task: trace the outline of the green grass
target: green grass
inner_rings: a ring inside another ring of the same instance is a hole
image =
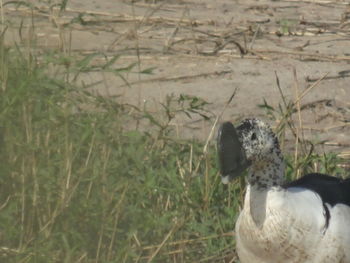
[[[92,94],[89,87],[77,84],[78,75],[90,71],[109,71],[125,79],[123,74],[133,69],[133,65],[126,67],[117,67],[118,56],[108,59],[102,54],[95,54],[83,57],[69,57],[57,51],[43,54],[39,57],[24,47],[7,47],[0,45],[0,156],[1,160],[0,193],[0,262],[184,262],[225,262],[235,257],[234,247],[235,241],[232,232],[242,199],[244,184],[242,179],[229,186],[222,185],[219,178],[215,148],[211,145],[207,154],[203,153],[203,142],[183,140],[174,136],[174,129],[169,124],[177,114],[197,114],[208,120],[206,102],[198,98],[185,95],[178,97],[168,96],[159,113],[155,114],[123,103],[117,98],[107,98]],[[297,169],[293,157],[287,157],[287,176],[294,179],[296,169],[310,170],[316,161],[323,172],[339,173],[336,155],[319,156],[312,153],[298,158]],[[92,63],[95,57],[105,58],[105,62],[98,66]],[[289,115],[282,110],[281,114],[286,120],[283,127],[287,127]],[[276,114],[276,110],[264,103],[271,115]],[[139,129],[132,128],[141,121],[143,126]]]
[[[199,98],[183,95],[178,98],[170,95],[162,106],[164,110],[161,114],[154,114],[120,103],[117,98],[106,98],[89,93],[88,88],[76,85],[74,75],[87,71],[92,56],[68,62],[62,53],[47,54],[39,59],[20,47],[7,48],[2,46],[1,88],[0,95],[1,150],[0,217],[1,230],[0,241],[0,261],[12,262],[146,262],[152,258],[154,262],[175,261],[179,262],[212,261],[233,254],[234,239],[226,234],[232,230],[238,207],[238,186],[233,185],[229,189],[220,184],[215,153],[212,147],[208,155],[203,155],[203,146],[201,142],[176,139],[168,122],[178,114],[199,114],[206,118],[204,107],[206,103]],[[133,130],[130,126],[143,119],[143,129],[153,131],[148,133]]]

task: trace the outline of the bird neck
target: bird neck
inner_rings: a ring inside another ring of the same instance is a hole
[[[285,167],[282,155],[279,149],[276,149],[268,156],[253,162],[252,166],[249,168],[247,180],[253,191],[255,190],[260,191],[268,190],[269,188],[283,184],[284,180],[284,173]]]
[[[284,178],[284,166],[283,157],[279,149],[275,149],[266,158],[266,155],[258,160],[253,161],[252,165],[249,169],[247,178],[248,184],[248,188],[246,193],[245,206],[247,206],[251,216],[257,227],[261,227],[265,221],[266,213],[266,199],[269,191],[274,188],[278,189],[279,186],[283,184]]]

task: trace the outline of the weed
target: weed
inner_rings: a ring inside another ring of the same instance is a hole
[[[100,66],[92,65],[96,54],[77,59],[58,53],[46,53],[40,61],[32,54],[28,57],[18,48],[3,48],[1,74],[0,122],[2,127],[1,158],[2,162],[0,191],[1,208],[0,223],[2,228],[0,257],[7,262],[126,262],[154,260],[160,262],[174,258],[192,261],[203,256],[221,255],[222,249],[232,247],[234,240],[225,233],[231,230],[238,203],[233,194],[228,201],[229,194],[219,182],[214,153],[201,158],[203,145],[199,142],[172,138],[170,122],[177,114],[197,114],[208,120],[205,108],[206,102],[198,98],[184,95],[177,97],[170,95],[162,106],[165,118],[139,109],[130,113],[130,106],[113,99],[91,94],[86,88],[77,86],[75,79],[82,71],[111,70],[110,59]],[[150,119],[148,126],[157,128],[155,134],[130,130],[125,124],[140,118]],[[130,67],[119,70],[118,74],[130,71]],[[197,171],[191,169],[202,162]],[[57,68],[49,72],[47,68]],[[168,232],[167,240],[162,244]]]

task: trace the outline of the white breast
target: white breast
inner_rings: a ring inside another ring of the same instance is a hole
[[[330,215],[329,226],[318,247],[318,252],[313,262],[327,262],[336,263],[334,262],[350,263],[350,207],[346,205],[342,204],[338,204],[333,207],[327,206],[329,207]]]
[[[283,262],[287,263],[298,262],[308,262],[312,263],[323,262],[350,262],[350,208],[344,205],[338,205],[333,208],[329,207],[330,214],[329,225],[327,226],[324,207],[321,200],[317,194],[309,190],[298,188],[291,188],[287,190],[280,188],[274,188],[264,193],[253,191],[248,187],[243,209],[236,224],[237,252],[242,263],[266,262],[273,263]],[[343,231],[344,226],[348,226],[347,230]]]

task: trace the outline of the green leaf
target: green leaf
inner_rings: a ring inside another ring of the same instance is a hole
[[[62,0],[62,1],[60,5],[60,12],[65,11],[68,1],[69,0]]]
[[[95,56],[100,55],[100,53],[93,53],[91,54],[90,54],[86,56],[75,64],[75,65],[80,71],[85,70],[86,70],[88,66]]]
[[[154,70],[158,67],[152,67],[145,69],[140,72],[142,74],[153,74],[153,70]]]
[[[120,56],[121,55],[114,55],[111,59],[106,62],[107,63],[102,66],[103,69],[107,69],[115,63],[116,61]]]
[[[259,109],[260,108],[263,108],[268,110],[275,111],[275,109],[271,106],[269,105],[265,99],[266,98],[263,99],[264,103],[262,104],[258,104]]]

